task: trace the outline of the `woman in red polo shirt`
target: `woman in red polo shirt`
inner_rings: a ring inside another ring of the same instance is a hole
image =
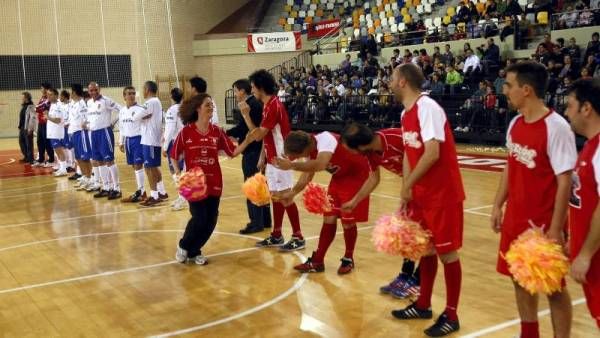
[[[201,265],[207,264],[207,260],[202,254],[201,249],[208,240],[213,232],[217,222],[219,205],[223,184],[218,152],[222,149],[230,158],[239,155],[249,143],[245,142],[236,147],[226,134],[224,130],[210,122],[214,108],[212,98],[207,94],[200,94],[182,103],[179,114],[185,126],[176,137],[170,154],[174,167],[176,175],[180,175],[179,161],[183,159],[187,170],[197,167],[201,167],[206,177],[207,191],[208,196],[200,201],[189,202],[190,212],[192,216],[179,243],[175,259],[182,264],[189,260]],[[248,142],[252,138],[246,138]]]

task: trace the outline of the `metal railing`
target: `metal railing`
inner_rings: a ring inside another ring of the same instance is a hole
[[[305,51],[286,61],[267,70],[270,73],[278,80],[281,76],[283,69],[290,70],[292,67],[297,68],[309,68],[312,63],[312,53],[309,51]],[[233,111],[237,109],[237,104],[232,89],[227,89],[225,95],[225,107],[226,123],[230,124],[234,124],[238,122],[241,115],[235,115]]]
[[[553,14],[551,17],[551,26],[552,30],[559,30],[590,26],[599,25],[600,23],[600,10],[596,9],[587,9],[589,10],[573,11],[565,12]]]

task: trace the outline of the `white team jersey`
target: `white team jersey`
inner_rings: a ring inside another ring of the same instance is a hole
[[[61,123],[55,123],[48,119],[46,127],[47,129],[47,139],[64,139],[64,122],[66,114],[64,110],[63,105],[57,102],[51,104],[48,114],[48,118],[61,118]]]
[[[97,130],[106,128],[111,127],[113,123],[112,112],[119,112],[121,106],[109,98],[104,96],[100,96],[97,100],[90,99],[87,104],[88,110],[88,114],[89,130]]]
[[[119,115],[119,125],[121,145],[122,143],[123,145],[125,137],[133,137],[141,135],[141,124],[140,120],[133,120],[134,115],[139,114],[145,114],[145,108],[139,105],[135,104],[129,108],[125,106],[121,108]]]
[[[86,121],[87,117],[87,106],[84,100],[80,99],[79,101],[72,101],[69,106],[69,122],[68,133],[72,134],[78,131],[82,130],[82,124]]]
[[[133,118],[135,120],[141,121],[141,144],[150,146],[161,147],[162,127],[162,105],[158,98],[154,97],[146,101],[145,106],[145,113],[138,112]],[[146,116],[150,116],[149,118],[145,118]]]
[[[56,103],[60,105],[61,112],[62,110],[64,114],[64,119],[63,121],[64,127],[68,127],[70,122],[69,110],[70,110],[71,105],[71,101],[70,101],[66,103],[59,101]]]
[[[218,125],[219,121],[219,119],[216,102],[211,98],[213,105],[213,111],[212,116],[210,122],[213,124]]]
[[[165,127],[163,149],[166,151],[170,142],[174,139],[184,126],[180,117],[179,116],[179,110],[180,104],[174,104],[166,111],[165,116]]]

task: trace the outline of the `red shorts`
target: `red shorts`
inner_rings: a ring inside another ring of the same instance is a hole
[[[411,203],[412,219],[420,223],[424,229],[430,230],[432,234],[432,239],[437,255],[445,254],[462,248],[464,219],[463,212],[463,202],[459,202],[448,205],[436,207],[432,207],[424,208]]]
[[[361,188],[364,181],[357,182],[357,180],[345,179],[338,179],[332,178],[332,179],[328,187],[328,193],[332,200],[332,211],[324,213],[324,216],[335,216],[341,219],[341,223],[349,225],[368,221],[369,207],[369,196],[364,199],[350,212],[341,212],[341,205],[351,200]]]
[[[583,284],[583,288],[588,308],[592,317],[596,321],[596,325],[600,328],[600,283],[594,284],[587,283]]]

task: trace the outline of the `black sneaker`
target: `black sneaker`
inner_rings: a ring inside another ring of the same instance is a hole
[[[69,180],[76,180],[82,177],[80,174],[76,173],[75,174],[70,176],[68,179]]]
[[[455,321],[449,320],[445,312],[441,314],[433,325],[425,330],[424,331],[425,334],[430,337],[441,337],[457,331],[460,329],[459,321],[457,320]]]
[[[262,227],[251,225],[247,225],[246,227],[240,230],[239,231],[240,234],[250,234],[254,233],[261,232],[265,229]]]
[[[137,191],[128,197],[122,199],[121,202],[126,203],[137,203],[142,201],[143,199],[143,195],[141,191],[139,190],[137,190]]]
[[[92,196],[95,198],[99,198],[108,197],[110,192],[107,190],[100,190],[100,191]]]
[[[72,167],[67,167],[66,170],[68,173],[72,173],[76,171],[77,170]]]
[[[113,200],[118,199],[122,197],[122,195],[121,191],[111,190],[108,197],[108,200]]]
[[[281,246],[279,250],[282,251],[289,252],[297,250],[304,249],[305,247],[305,240],[293,236],[288,242]]]
[[[283,236],[278,237],[280,238],[274,238],[271,234],[270,236],[261,241],[257,242],[256,241],[256,246],[259,247],[267,247],[280,246],[284,244],[284,240]]]
[[[395,318],[402,319],[432,319],[432,313],[431,309],[421,310],[416,307],[416,303],[412,303],[407,307],[403,309],[399,310],[392,310],[392,314]]]

